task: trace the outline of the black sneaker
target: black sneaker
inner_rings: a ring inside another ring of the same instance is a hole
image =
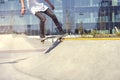
[[[64,31],[60,31],[59,35],[60,34],[61,35],[65,35],[66,33]]]
[[[41,34],[40,33],[40,38],[45,38],[45,35]]]

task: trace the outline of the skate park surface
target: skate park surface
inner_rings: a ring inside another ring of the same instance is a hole
[[[49,53],[45,54],[46,49],[50,46],[52,42],[48,40],[43,44],[41,43],[40,42],[39,38],[32,38],[28,37],[25,35],[8,34],[6,35],[0,35],[0,80],[120,80],[120,48],[120,43],[119,38],[115,39],[112,38],[108,40],[109,39],[95,39],[91,38],[86,40],[85,38],[83,39],[67,38],[61,43],[52,50]]]

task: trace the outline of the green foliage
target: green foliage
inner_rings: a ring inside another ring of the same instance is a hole
[[[119,37],[120,37],[120,32],[116,33],[116,36]]]
[[[94,37],[98,34],[100,33],[96,30],[92,30],[90,34],[94,36],[92,37]]]
[[[95,30],[94,29],[91,33],[92,36],[93,34],[93,37],[104,38],[113,37],[117,37],[113,34],[103,33],[99,31]],[[119,35],[120,37],[120,32]]]

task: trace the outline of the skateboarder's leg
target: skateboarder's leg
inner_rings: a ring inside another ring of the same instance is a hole
[[[40,25],[40,36],[41,38],[45,38],[45,36],[44,27],[46,19],[44,15],[40,12],[36,12],[36,14],[35,14],[40,20],[39,27]]]
[[[63,33],[63,31],[62,27],[57,18],[55,14],[48,8],[45,12],[45,14],[46,14],[51,17],[58,29],[60,33]]]

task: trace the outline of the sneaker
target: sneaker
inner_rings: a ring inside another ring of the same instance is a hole
[[[64,31],[60,31],[59,35],[60,34],[61,35],[65,35],[66,33]]]
[[[40,38],[45,38],[45,35],[44,34],[40,34]]]

